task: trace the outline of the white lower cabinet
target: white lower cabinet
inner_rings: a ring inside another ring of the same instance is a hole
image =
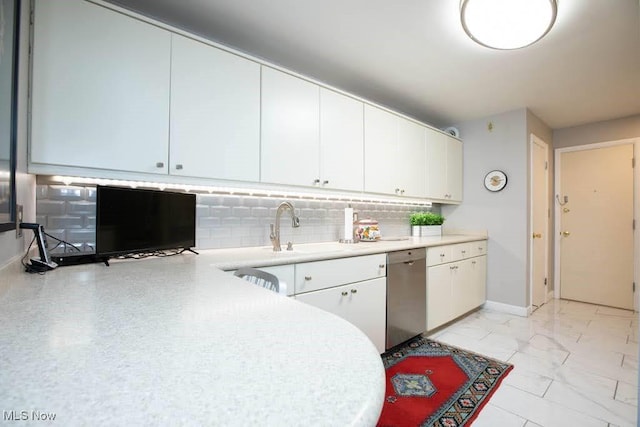
[[[427,330],[432,330],[482,305],[486,299],[486,255],[477,256],[462,259],[462,251],[458,251],[459,255],[454,257],[451,262],[440,264],[427,265],[427,317],[426,322]],[[428,248],[428,251],[441,252],[442,248]],[[454,247],[460,245],[450,245]],[[451,251],[456,253],[455,249]]]
[[[380,353],[385,352],[386,320],[386,254],[369,255],[295,264],[295,298],[300,301],[312,305],[340,316],[351,323],[365,333],[376,347]]]
[[[348,321],[365,333],[382,354],[385,350],[386,304],[386,278],[379,278],[362,282],[349,284],[327,289],[296,295],[297,300],[314,306],[337,315]]]

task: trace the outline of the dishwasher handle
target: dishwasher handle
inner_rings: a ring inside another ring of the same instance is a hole
[[[413,266],[415,261],[411,260],[412,261],[407,261],[403,264],[406,264],[410,266]]]

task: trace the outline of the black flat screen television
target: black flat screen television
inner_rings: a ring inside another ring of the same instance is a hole
[[[96,257],[108,257],[172,249],[187,249],[195,247],[196,196],[192,194],[165,191],[102,186],[97,186],[96,212]]]

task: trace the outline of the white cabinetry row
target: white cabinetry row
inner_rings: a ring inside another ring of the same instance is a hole
[[[90,169],[96,174],[112,171],[303,186],[428,198],[457,203],[462,199],[462,142],[431,128],[356,99],[206,44],[98,5],[80,0],[59,2],[36,0],[34,23],[34,45],[30,168],[37,172],[56,171],[66,168]]]
[[[287,295],[293,295],[297,300],[335,314],[350,322],[368,336],[381,354],[385,350],[386,306],[386,253],[362,256],[258,268],[277,276],[281,282],[286,282]]]
[[[432,330],[482,305],[486,299],[486,241],[478,241],[451,245],[427,248],[427,330]]]

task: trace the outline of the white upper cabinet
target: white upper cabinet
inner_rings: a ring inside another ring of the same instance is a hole
[[[365,105],[365,191],[370,192],[391,194],[403,196],[424,197],[426,192],[425,135],[425,127],[376,107]]]
[[[256,63],[216,48],[173,33],[172,38],[171,71],[170,158],[170,173],[174,175],[259,182],[260,153],[260,65]]]
[[[325,188],[358,191],[363,191],[363,170],[364,132],[363,125],[364,103],[354,99],[326,89],[320,88],[320,185]]]
[[[425,127],[403,118],[398,118],[398,132],[397,151],[396,170],[399,186],[403,192],[402,195],[414,197],[425,197],[426,193],[426,170],[427,166],[425,160],[426,153],[425,138]]]
[[[319,121],[320,95],[319,86],[271,68],[262,66],[262,73],[261,168],[261,182],[270,183],[310,186],[318,184],[319,176]]]
[[[38,0],[35,7],[30,162],[148,173],[166,173],[168,169],[170,49],[171,37],[169,32],[99,6],[79,0],[52,1]]]
[[[397,121],[398,117],[382,109],[365,104],[364,132],[365,136],[364,163],[364,188],[366,192],[395,194],[398,187],[396,171],[396,161]]]
[[[427,190],[426,197],[434,199],[440,199],[444,202],[462,202],[462,142],[445,134],[432,130],[427,129],[426,138],[427,174]]]

